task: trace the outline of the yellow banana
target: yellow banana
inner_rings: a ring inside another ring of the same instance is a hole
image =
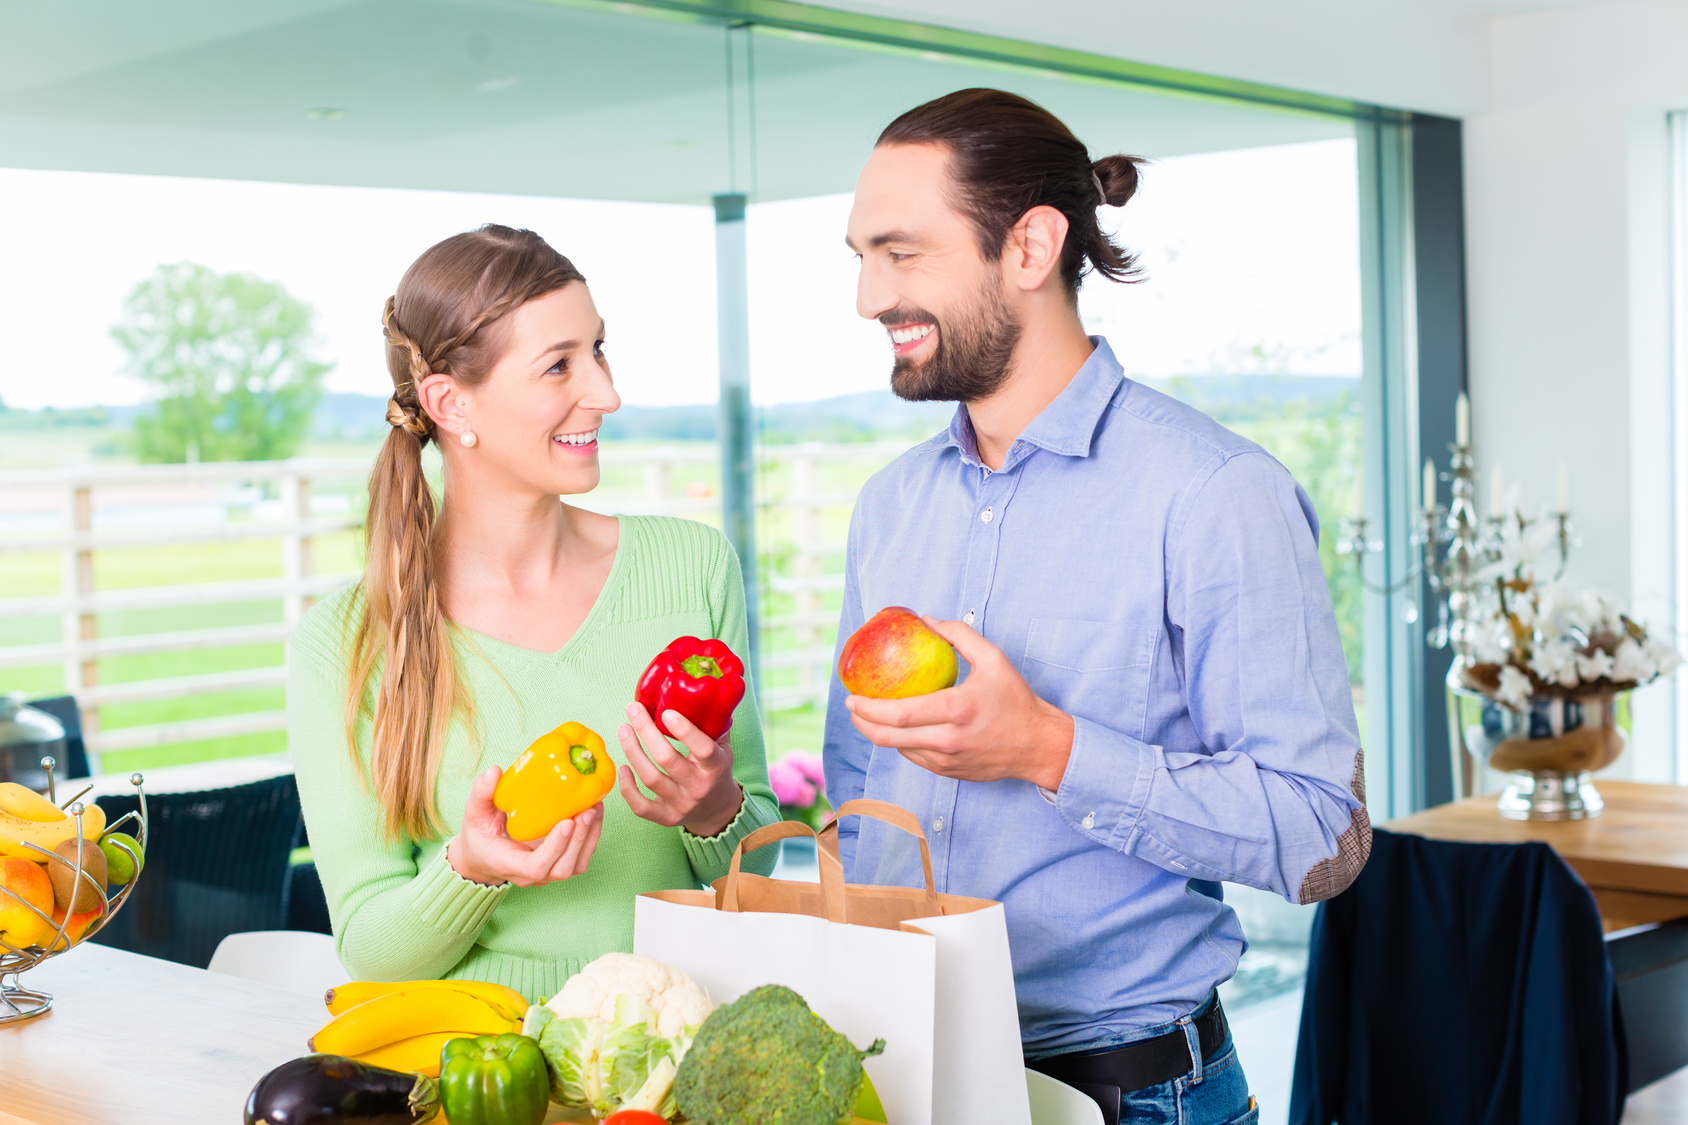
[[[404,982],[380,982],[354,981],[329,990],[324,997],[329,1013],[337,1015],[375,998],[402,991],[441,989],[461,992],[481,999],[512,1021],[520,1021],[530,1005],[520,993],[501,985],[471,980],[423,980]]]
[[[464,1035],[497,1034],[516,1030],[518,1025],[481,999],[459,991],[435,988],[421,988],[395,992],[366,1001],[337,1015],[306,1044],[311,1051],[355,1057],[406,1038],[449,1031]]]
[[[442,1047],[452,1039],[476,1033],[447,1031],[413,1036],[366,1052],[356,1057],[357,1061],[370,1065],[403,1072],[418,1073],[437,1079],[440,1071]]]
[[[67,813],[35,791],[15,782],[2,782],[0,786],[0,810],[26,820],[41,822],[55,822],[65,817]]]
[[[39,853],[23,845],[32,843],[50,852],[59,844],[75,836],[75,818],[63,813],[56,821],[40,821],[27,819],[11,812],[0,810],[0,856],[14,856],[44,863],[48,861]],[[96,840],[103,834],[106,820],[104,811],[96,804],[89,802],[84,804],[83,823],[83,835],[85,839]]]

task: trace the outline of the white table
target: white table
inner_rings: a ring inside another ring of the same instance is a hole
[[[322,1001],[263,985],[87,942],[23,975],[22,984],[54,995],[53,1009],[21,1024],[0,1025],[0,1125],[87,1125],[95,1122],[128,1125],[230,1125],[241,1120],[246,1097],[258,1078],[283,1061],[304,1053],[306,1039],[326,1020]]]
[[[231,758],[143,770],[144,789],[147,794],[191,792],[237,786],[293,773],[293,765],[290,755],[284,753]],[[133,771],[98,775],[92,778],[60,780],[58,784],[61,800],[92,782],[95,796],[133,795],[134,790],[129,780]]]
[[[22,983],[55,997],[51,1011],[20,1024],[0,1025],[0,1125],[233,1125],[241,1120],[246,1099],[257,1080],[281,1062],[306,1053],[306,1040],[329,1018],[321,998],[288,992],[269,986],[87,942],[23,975]],[[548,1122],[591,1121],[552,1107]]]

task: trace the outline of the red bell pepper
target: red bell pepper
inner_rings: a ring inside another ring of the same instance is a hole
[[[733,712],[745,694],[744,663],[721,641],[687,636],[675,640],[647,666],[635,688],[635,700],[649,711],[664,736],[677,737],[661,719],[664,712],[671,709],[684,716],[710,737],[718,740],[731,727]]]

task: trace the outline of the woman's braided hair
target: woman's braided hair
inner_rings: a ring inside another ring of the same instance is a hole
[[[421,407],[418,389],[421,383],[433,371],[418,345],[397,325],[394,312],[396,297],[389,296],[385,304],[383,314],[384,334],[390,349],[403,350],[411,377],[397,386],[387,403],[386,420],[392,426],[409,432],[424,444],[432,437],[435,427],[432,419]]]
[[[473,730],[473,707],[456,673],[448,625],[440,603],[435,567],[436,502],[420,461],[423,446],[437,438],[435,423],[418,397],[423,382],[433,374],[447,374],[460,386],[473,387],[485,380],[508,344],[503,317],[527,302],[585,278],[571,263],[532,232],[490,224],[436,243],[413,263],[384,307],[382,319],[393,391],[385,415],[392,428],[380,451],[370,480],[362,606],[350,642],[350,671],[345,702],[345,723],[351,752],[360,769],[366,766],[356,744],[359,725],[371,724],[366,777],[380,804],[387,838],[428,839],[441,831],[433,792],[449,728],[456,717]]]

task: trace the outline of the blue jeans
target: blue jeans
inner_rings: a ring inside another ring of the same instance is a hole
[[[1259,1112],[1250,1108],[1249,1086],[1231,1037],[1227,1034],[1212,1058],[1195,1071],[1164,1083],[1124,1093],[1121,1100],[1121,1123],[1131,1125],[1257,1125]]]

